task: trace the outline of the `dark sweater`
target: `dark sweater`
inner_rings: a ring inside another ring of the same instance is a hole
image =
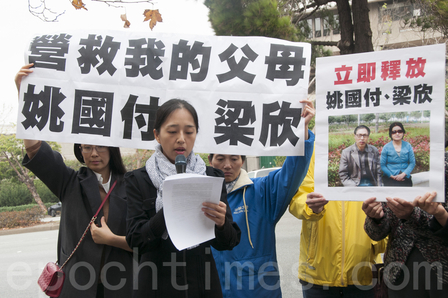
[[[381,203],[385,214],[382,219],[378,220],[367,217],[365,224],[365,231],[372,239],[378,241],[389,235],[387,249],[385,255],[385,265],[390,267],[390,270],[384,270],[384,278],[393,283],[397,280],[401,272],[400,268],[404,265],[413,247],[416,247],[422,254],[426,261],[433,265],[432,270],[437,270],[436,265],[441,264],[443,274],[437,277],[442,280],[444,284],[448,284],[448,222],[443,228],[434,217],[418,207],[415,207],[408,220],[401,220],[387,207],[386,203]],[[448,213],[447,200],[447,185],[448,155],[445,155],[445,203],[443,204]]]
[[[155,203],[157,192],[144,167],[128,173],[125,176],[128,201],[127,235],[126,240],[131,247],[137,248],[140,255],[138,278],[133,282],[137,287],[134,297],[222,297],[222,293],[217,270],[210,246],[220,250],[230,250],[239,243],[241,231],[233,220],[228,203],[224,183],[222,190],[221,199],[227,206],[226,220],[222,229],[215,228],[215,238],[190,249],[178,251],[169,238],[165,239],[162,236],[166,229],[163,209],[156,213],[155,208]],[[207,167],[207,175],[223,177],[222,171]]]

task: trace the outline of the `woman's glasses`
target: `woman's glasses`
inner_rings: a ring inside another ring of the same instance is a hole
[[[108,148],[107,146],[94,146],[87,145],[83,146],[80,146],[81,152],[88,154],[90,154],[93,150],[94,149],[98,152],[96,153],[101,153],[105,152]]]
[[[403,130],[399,129],[401,130],[392,130],[392,134],[399,134],[403,133]]]

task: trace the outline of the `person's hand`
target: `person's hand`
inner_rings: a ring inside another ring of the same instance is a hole
[[[412,212],[414,208],[414,207],[413,203],[412,203],[400,198],[392,198],[388,197],[387,199],[386,197],[387,203],[387,205],[392,211],[399,219],[408,219]]]
[[[305,118],[305,125],[307,126],[315,115],[316,112],[313,103],[313,101],[308,99],[307,99],[299,101],[302,103],[305,103],[305,105],[302,111],[301,117],[304,118]]]
[[[16,75],[15,78],[15,83],[18,91],[20,91],[20,87],[21,83],[23,77],[27,76],[34,71],[31,69],[30,69],[34,64],[33,62],[22,67]]]
[[[405,173],[401,173],[395,176],[395,180],[399,181],[403,181],[406,176],[406,175]]]
[[[448,219],[448,213],[441,203],[435,202],[433,202],[437,194],[437,192],[433,191],[435,192],[428,192],[426,193],[422,196],[417,196],[414,201],[414,205],[421,208],[421,209],[434,216],[435,219],[443,226],[447,225]]]
[[[220,200],[219,204],[215,204],[210,202],[205,202],[201,205],[205,206],[202,209],[206,217],[207,217],[214,221],[217,227],[220,229],[224,226],[225,222],[226,208],[226,204],[221,201]]]
[[[102,217],[101,218],[101,227],[99,227],[94,223],[91,224],[90,229],[91,234],[94,242],[97,244],[109,244],[114,235],[113,233],[108,226],[105,220],[104,216]]]
[[[384,212],[381,201],[380,203],[378,200],[377,202],[375,197],[373,197],[368,199],[363,202],[362,209],[368,217],[376,219],[380,219],[384,216]]]
[[[437,194],[437,192],[433,191],[435,192],[429,192],[425,193],[423,196],[417,196],[414,200],[414,205],[421,208],[423,210],[432,215],[437,216],[443,215],[446,211],[442,204],[437,202],[433,202]]]
[[[304,100],[299,101],[306,104],[305,105],[304,108],[303,107],[301,117],[305,119],[305,140],[307,140],[309,138],[308,133],[308,126],[310,122],[315,115],[315,111],[316,112],[314,108],[313,101],[308,99]]]
[[[322,212],[324,207],[328,202],[321,194],[312,192],[314,193],[311,193],[307,194],[307,198],[306,203],[308,206],[313,212],[314,213],[318,214],[318,213]]]

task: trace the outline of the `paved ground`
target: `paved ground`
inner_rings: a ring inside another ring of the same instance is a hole
[[[46,216],[42,219],[42,222],[59,222],[60,220],[60,215],[53,217],[52,217],[48,215]]]
[[[299,252],[300,240],[301,221],[292,216],[287,210],[284,215],[277,225],[276,230],[276,242],[278,262],[280,271],[281,281],[281,286],[283,294],[283,298],[302,298],[301,284],[298,282],[297,273]],[[59,227],[60,216],[54,217],[46,216],[43,220],[42,224],[31,227],[4,230],[0,230],[0,236],[5,235],[10,235],[43,231],[57,230]],[[53,236],[52,245],[57,241],[57,231]],[[26,237],[25,243],[31,245],[30,241],[32,237]],[[47,234],[36,233],[36,237],[42,237]],[[37,275],[42,270],[39,266],[39,272],[35,272],[37,279]],[[32,258],[32,260],[42,258]],[[23,297],[22,295],[13,297]],[[49,250],[54,253],[54,250]],[[48,238],[49,236],[44,237]]]

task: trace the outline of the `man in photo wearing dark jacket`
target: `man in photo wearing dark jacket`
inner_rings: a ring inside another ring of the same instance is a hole
[[[381,175],[380,155],[377,148],[369,144],[370,129],[367,126],[361,125],[356,127],[354,131],[355,143],[342,151],[339,169],[339,176],[341,181],[344,186],[382,186]]]

